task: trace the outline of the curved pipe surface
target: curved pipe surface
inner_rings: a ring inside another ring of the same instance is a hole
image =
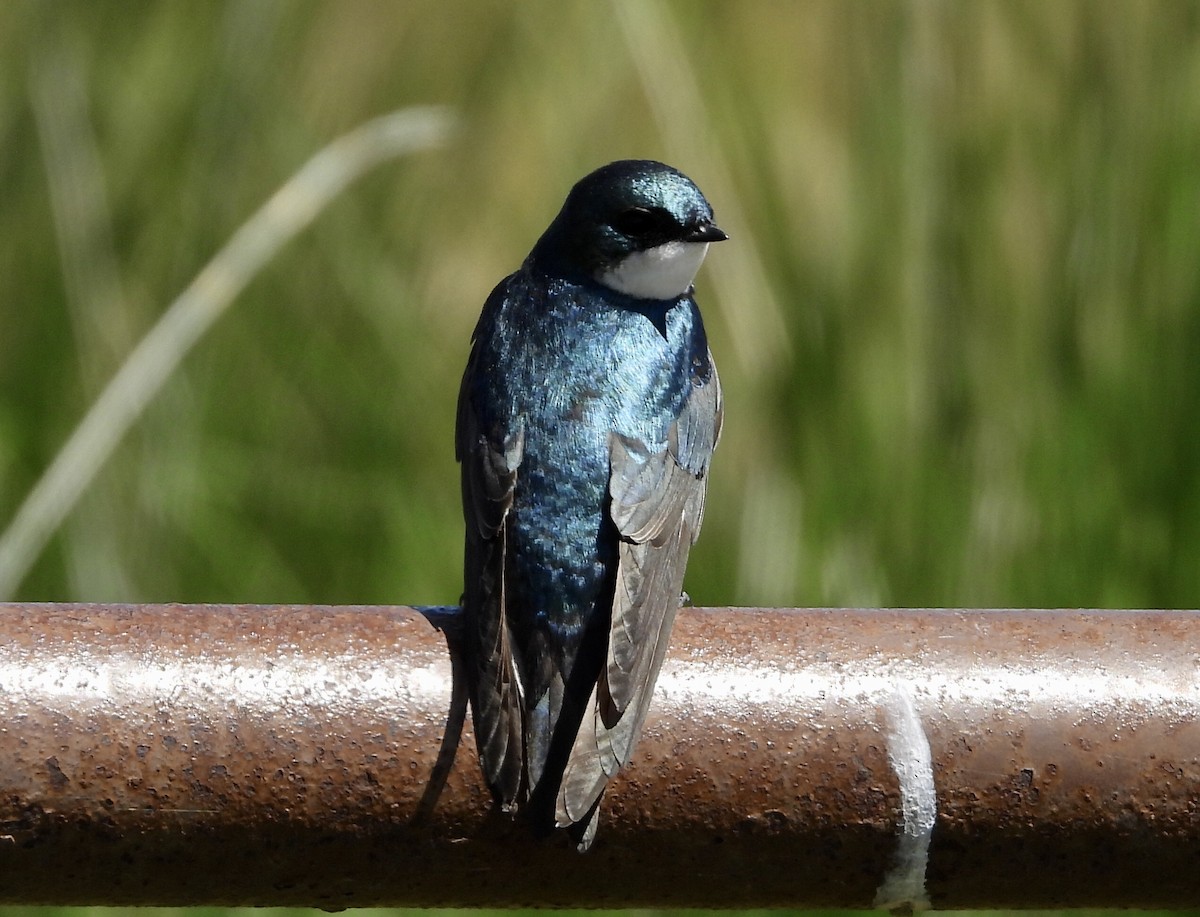
[[[1194,906],[1200,899],[1200,620],[1195,612],[683,609],[636,757],[606,792],[596,847],[581,856],[560,839],[534,840],[521,824],[495,812],[479,776],[469,724],[439,800],[425,799],[450,708],[451,668],[444,637],[429,622],[453,629],[453,610],[398,607],[23,605],[0,605],[0,902],[32,904],[169,904],[361,906],[962,907]]]

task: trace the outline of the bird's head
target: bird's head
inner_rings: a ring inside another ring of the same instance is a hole
[[[714,223],[712,209],[696,185],[684,174],[662,163],[645,160],[623,160],[608,164],[581,179],[570,192],[562,209],[534,249],[531,258],[544,271],[568,277],[586,277],[616,291],[639,299],[668,300],[688,292],[710,243],[728,238]]]

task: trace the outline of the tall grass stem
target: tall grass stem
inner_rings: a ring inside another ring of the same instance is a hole
[[[376,118],[343,135],[318,152],[247,221],[183,291],[129,355],[20,506],[0,540],[0,599],[10,599],[51,537],[136,420],[191,349],[267,261],[290,239],[306,227],[345,187],[375,165],[404,154],[430,148],[445,143],[453,126],[452,113],[440,107],[413,107]]]

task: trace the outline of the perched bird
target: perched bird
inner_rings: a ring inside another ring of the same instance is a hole
[[[519,270],[501,281],[484,304],[459,394],[456,437],[465,517],[464,657],[477,746],[487,783],[505,811],[526,811],[539,829],[567,828],[581,851],[594,839],[599,801],[607,782],[630,758],[645,717],[681,597],[686,558],[701,526],[709,462],[723,423],[720,385],[691,285],[710,243],[727,239],[702,193],[688,177],[661,162],[630,160],[611,163],[580,179]]]

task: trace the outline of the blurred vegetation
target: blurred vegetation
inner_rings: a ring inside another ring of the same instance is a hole
[[[688,589],[700,604],[1195,606],[1200,563],[1200,7],[1190,3],[801,4],[303,3],[148,4],[93,2],[0,5],[0,520],[9,516],[136,339],[236,227],[317,147],[369,117],[413,103],[446,102],[467,124],[456,144],[383,167],[358,184],[266,270],[190,358],[97,481],[18,593],[27,600],[453,602],[460,588],[460,515],[451,441],[455,393],[473,321],[490,286],[519,263],[578,175],[614,157],[649,156],[673,162],[698,180],[735,236],[702,271],[699,288],[728,395],[728,423]]]
[[[2,527],[131,346],[237,226],[317,148],[366,119],[409,104],[448,103],[466,126],[450,147],[397,160],[359,182],[265,270],[185,363],[103,472],[18,592],[24,600],[452,603],[461,591],[461,521],[452,436],[455,396],[472,326],[491,285],[519,264],[577,177],[614,157],[658,157],[683,169],[703,187],[734,241],[714,249],[697,283],[727,395],[727,424],[687,588],[698,604],[1196,607],[1200,602],[1200,8],[1191,2],[731,3],[609,4],[235,0],[225,3],[4,2],[0,8],[0,519]]]

